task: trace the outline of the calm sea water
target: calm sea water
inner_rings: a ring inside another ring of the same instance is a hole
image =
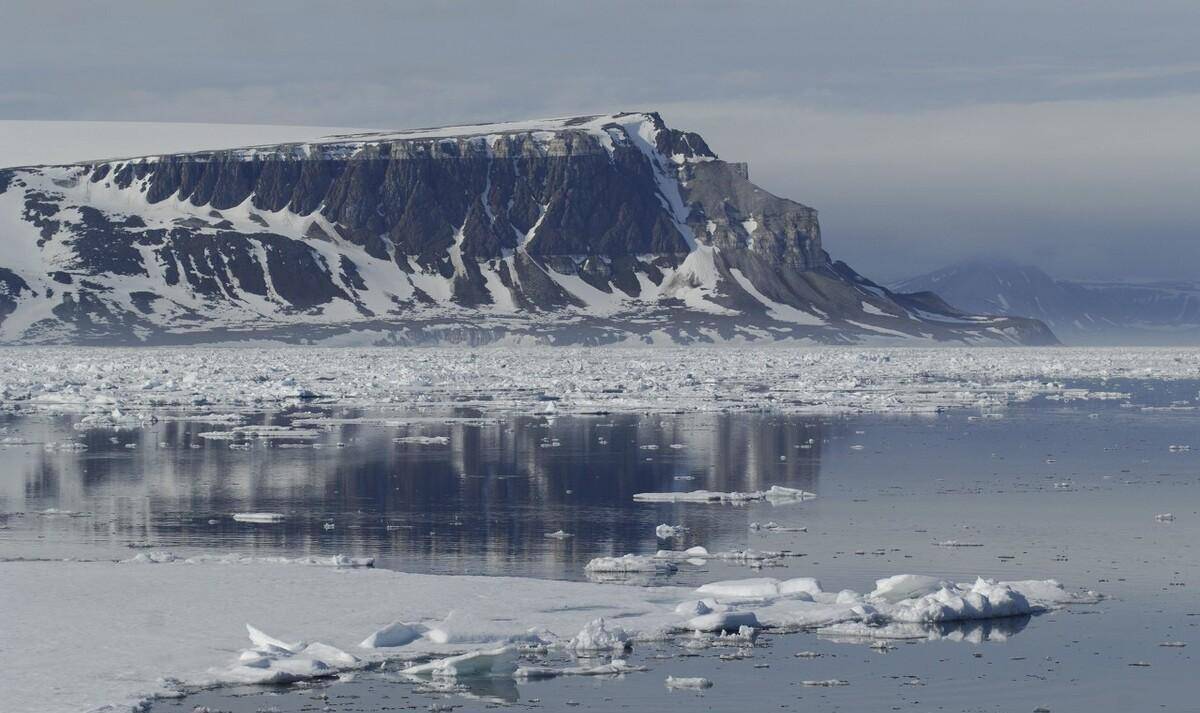
[[[134,430],[78,430],[76,416],[0,415],[6,445],[0,449],[0,557],[124,559],[144,549],[277,555],[344,554],[376,557],[378,566],[406,571],[583,579],[583,565],[594,556],[700,545],[713,549],[791,550],[796,554],[766,576],[818,576],[827,589],[870,589],[875,578],[906,571],[954,577],[1057,578],[1070,588],[1095,589],[1109,596],[1102,603],[1020,620],[945,630],[943,640],[902,644],[887,653],[806,634],[762,636],[754,649],[686,652],[673,644],[638,648],[631,659],[652,670],[615,679],[562,679],[518,685],[510,681],[476,682],[453,692],[417,688],[386,669],[361,673],[353,681],[277,689],[227,689],[156,704],[154,710],[376,710],[452,705],[469,712],[501,704],[547,709],[644,710],[674,704],[696,709],[1032,711],[1200,710],[1194,678],[1200,621],[1200,435],[1196,383],[1107,383],[1103,389],[1132,392],[1131,405],[1112,401],[1039,401],[992,414],[964,411],[925,416],[785,417],[759,414],[554,417],[451,411],[349,411],[312,407],[304,413],[251,414],[251,424],[287,426],[313,416],[347,420],[306,439],[254,440],[245,449],[200,435],[229,427],[171,419]],[[755,490],[777,484],[815,491],[819,499],[790,506],[633,503],[635,492],[675,490]],[[764,575],[742,565],[714,563],[704,568],[684,567],[672,584]],[[716,685],[701,693],[666,690],[665,676],[708,676]],[[232,512],[282,512],[285,521],[267,526],[234,522]],[[659,541],[653,529],[663,523],[688,527],[681,540]],[[812,689],[801,680],[845,679],[847,686]],[[754,531],[754,522],[807,529],[803,532]],[[86,451],[45,445],[83,441]],[[558,529],[574,535],[564,540],[544,536]],[[414,435],[446,442],[412,443]]]

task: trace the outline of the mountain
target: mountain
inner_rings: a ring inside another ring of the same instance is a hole
[[[997,261],[970,261],[899,282],[891,287],[897,290],[933,290],[951,304],[964,310],[1036,318],[1049,326],[1069,344],[1200,344],[1200,283],[1184,282],[1130,283],[1072,281],[1053,278],[1037,267]]]
[[[174,343],[268,339],[303,342],[390,343],[525,341],[571,343],[801,339],[834,344],[903,338],[954,342],[1055,343],[1053,333],[1034,319],[965,315],[929,294],[899,294],[867,280],[823,251],[816,210],[758,189],[749,179],[747,165],[721,161],[698,134],[670,129],[655,112],[607,115],[393,132],[342,134],[297,142],[0,170],[0,341],[11,343]]]

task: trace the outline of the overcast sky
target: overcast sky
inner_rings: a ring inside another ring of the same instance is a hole
[[[294,0],[76,2],[5,0],[0,27],[0,119],[222,122],[394,128],[623,110],[659,109],[672,126],[700,131],[723,158],[749,161],[752,179],[770,190],[819,208],[828,251],[871,276],[889,280],[982,254],[1030,261],[1066,277],[1196,278],[1200,261],[1200,41],[1200,3],[1193,1],[1060,2],[1011,0],[1003,2],[688,2],[614,1],[302,2]]]

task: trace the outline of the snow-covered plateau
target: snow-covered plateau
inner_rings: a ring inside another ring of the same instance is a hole
[[[1123,394],[1094,386],[1109,379],[1200,379],[1200,352],[1185,348],[890,348],[749,346],[745,347],[597,348],[492,347],[469,350],[445,348],[45,348],[0,348],[5,370],[0,376],[0,405],[13,410],[83,412],[85,425],[135,427],[143,421],[181,415],[236,427],[245,411],[308,405],[417,408],[453,405],[495,412],[586,413],[701,411],[850,412],[927,412],[956,407],[997,408],[1043,396],[1058,399],[1124,399]],[[318,414],[293,424],[311,430],[334,422]],[[242,439],[268,438],[279,434],[247,427],[234,435]]]
[[[675,587],[652,588],[515,578],[425,575],[339,566],[336,559],[323,563],[233,556],[184,559],[163,555],[121,562],[15,561],[0,563],[0,631],[5,632],[0,657],[5,710],[14,713],[136,710],[147,700],[218,685],[290,682],[333,675],[396,659],[416,678],[494,677],[537,678],[558,675],[598,675],[640,670],[620,662],[555,669],[537,665],[536,653],[548,650],[618,654],[645,641],[681,640],[693,647],[731,636],[752,638],[761,628],[784,632],[828,628],[837,635],[893,637],[897,625],[911,638],[917,630],[936,638],[940,623],[1025,615],[1098,598],[1093,592],[1072,593],[1054,581],[954,583],[910,574],[879,579],[869,593],[827,592],[812,578],[741,580],[711,583],[694,590]]]
[[[792,341],[827,344],[867,343],[1054,344],[1053,332],[1034,319],[965,314],[930,293],[894,294],[825,252],[816,210],[753,185],[745,163],[721,161],[698,134],[670,128],[656,112],[619,113],[409,131],[338,133],[281,128],[274,143],[206,150],[219,135],[261,137],[264,132],[215,128],[180,137],[172,152],[44,166],[60,152],[49,149],[38,165],[0,170],[0,343],[162,345],[272,338],[297,344],[319,339],[368,345],[452,343],[703,343]],[[154,149],[171,143],[148,132],[140,141],[112,141],[113,152]]]

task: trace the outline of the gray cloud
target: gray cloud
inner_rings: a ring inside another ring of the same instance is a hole
[[[199,3],[130,0],[116,3],[7,1],[0,31],[0,118],[231,122],[386,128],[659,107],[675,125],[701,130],[722,154],[751,162],[755,177],[771,189],[819,207],[831,251],[871,274],[895,276],[983,252],[1039,261],[1058,273],[1080,276],[1182,277],[1195,272],[1197,223],[1192,206],[1200,146],[1185,123],[1200,107],[1199,3],[1161,0],[1133,3],[929,0],[909,2],[573,2],[505,0],[408,2],[214,1]]]

